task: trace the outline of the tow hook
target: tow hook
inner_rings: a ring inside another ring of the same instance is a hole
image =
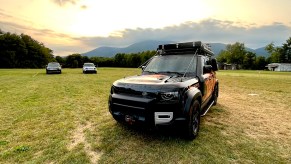
[[[128,115],[125,116],[125,121],[131,125],[135,122],[134,118],[132,116]]]

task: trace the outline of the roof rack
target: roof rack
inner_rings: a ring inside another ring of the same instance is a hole
[[[195,53],[197,49],[199,55],[213,56],[214,54],[208,45],[201,42],[201,41],[197,41],[195,42],[191,42],[179,43],[171,44],[159,45],[157,50],[160,55],[180,54],[184,54]]]

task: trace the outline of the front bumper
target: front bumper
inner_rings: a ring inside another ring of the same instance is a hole
[[[46,72],[47,74],[54,73],[61,73],[61,70],[57,69],[52,70],[54,69],[48,70],[47,68]]]
[[[179,102],[180,101],[170,102],[172,101],[166,102],[161,102],[154,98],[149,98],[141,96],[133,96],[118,94],[111,94],[109,97],[109,110],[114,118],[131,124],[144,124],[152,126],[165,125],[169,125],[185,121],[186,116],[183,116],[183,109]]]
[[[86,69],[82,71],[85,73],[97,73],[97,71],[93,69]]]

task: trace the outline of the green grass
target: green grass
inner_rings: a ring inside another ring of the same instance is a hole
[[[193,141],[187,141],[180,135],[178,129],[145,130],[132,128],[116,123],[108,112],[107,102],[111,84],[116,80],[126,76],[140,74],[140,69],[110,68],[98,68],[98,74],[82,74],[82,69],[63,69],[62,75],[46,75],[44,69],[0,69],[0,163],[20,163],[24,162],[33,163],[133,163],[291,163],[291,72],[239,71],[219,71],[217,75],[220,81],[220,93],[217,106],[213,107],[206,116],[202,118],[201,129],[198,137]]]

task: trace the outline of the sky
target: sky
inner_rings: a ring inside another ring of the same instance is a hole
[[[84,53],[102,46],[125,47],[138,42],[149,40],[184,42],[201,40],[202,42],[213,43],[221,43],[232,44],[236,42],[244,43],[246,47],[255,49],[263,47],[272,42],[276,45],[281,46],[291,35],[291,12],[290,8],[291,4],[291,0],[8,0],[0,0],[0,29],[5,32],[9,32],[19,34],[23,33],[29,35],[49,48],[53,50],[55,56],[64,56],[76,53]]]

